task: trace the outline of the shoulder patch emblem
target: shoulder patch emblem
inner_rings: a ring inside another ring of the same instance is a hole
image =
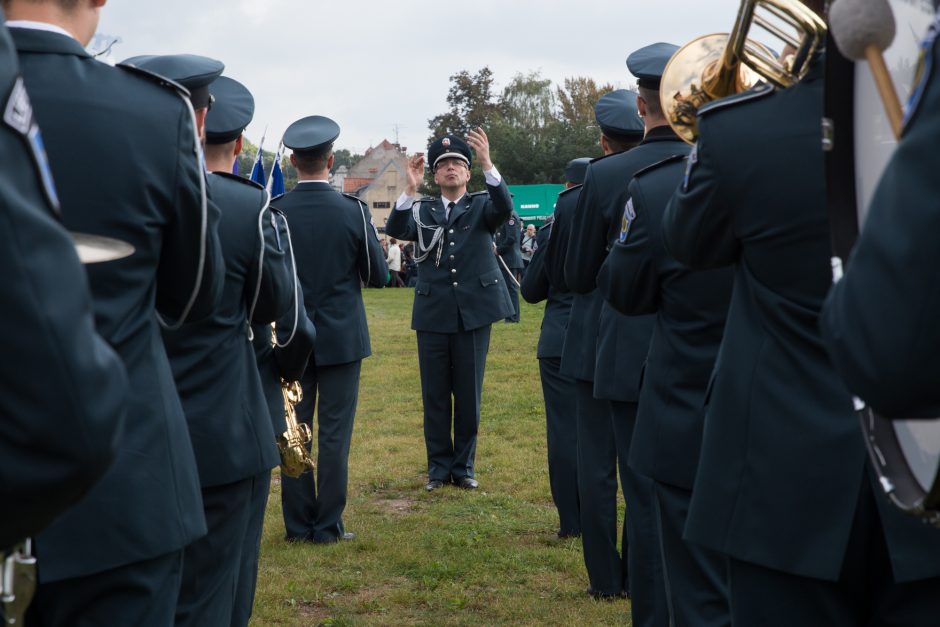
[[[619,240],[621,244],[626,242],[629,232],[631,226],[636,217],[634,206],[633,206],[632,198],[627,201],[624,212]]]
[[[516,222],[515,221],[514,219],[510,219],[508,222],[508,223],[510,226],[514,226]]]
[[[60,215],[60,203],[54,183],[50,166],[40,130],[34,119],[33,110],[27,91],[21,77],[17,77],[11,94],[4,108],[3,120],[10,128],[23,137],[28,146],[48,203],[56,215]]]

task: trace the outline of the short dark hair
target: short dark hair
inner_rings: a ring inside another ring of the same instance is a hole
[[[623,152],[631,149],[637,146],[643,139],[632,136],[620,135],[613,133],[603,132],[604,136],[607,140],[610,147],[613,152]]]
[[[297,169],[303,172],[317,172],[326,168],[329,158],[332,154],[333,150],[333,143],[310,151],[294,151],[294,155]]]
[[[233,140],[233,141],[220,144],[215,144],[207,142],[204,147],[204,151],[207,159],[213,161],[217,159],[231,156],[234,152],[235,145],[238,140]]]
[[[646,104],[647,110],[652,117],[659,118],[663,118],[663,111],[660,97],[660,93],[658,89],[652,89],[647,87],[639,86],[638,89],[639,95]]]

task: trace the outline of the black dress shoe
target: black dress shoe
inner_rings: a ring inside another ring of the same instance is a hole
[[[340,536],[333,536],[325,538],[314,538],[309,541],[315,544],[334,544],[340,541],[350,541],[355,539],[356,535],[351,532],[345,532]]]
[[[562,531],[560,529],[557,533],[557,537],[560,539],[564,539],[577,538],[581,536],[580,531]]]
[[[444,483],[440,480],[429,480],[426,486],[426,491],[430,492],[438,489],[443,487]]]
[[[466,476],[455,479],[455,483],[459,488],[471,490],[473,489],[477,489],[479,484],[476,480],[467,476]]]

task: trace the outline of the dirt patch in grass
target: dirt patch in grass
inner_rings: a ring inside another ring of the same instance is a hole
[[[319,625],[331,617],[332,613],[330,609],[318,601],[303,601],[298,604],[298,614],[302,619],[304,624],[309,625]]]
[[[376,506],[384,513],[396,516],[404,516],[414,511],[416,507],[417,501],[410,498],[383,498],[375,501]]]

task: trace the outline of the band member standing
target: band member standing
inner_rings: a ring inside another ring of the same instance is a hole
[[[698,111],[699,138],[684,179],[663,216],[663,235],[666,248],[677,260],[695,269],[734,266],[735,278],[730,309],[710,391],[701,453],[684,538],[728,556],[730,599],[733,625],[782,625],[935,624],[940,581],[940,533],[892,507],[874,481],[850,395],[830,362],[819,332],[820,310],[832,283],[830,234],[821,125],[823,114],[823,58],[813,58],[806,78],[784,90],[765,84],[714,103]],[[823,2],[809,2],[821,15]]]
[[[521,234],[521,221],[517,213],[513,211],[508,221],[501,226],[494,235],[495,251],[501,260],[500,265],[504,278],[504,283],[514,307],[514,313],[504,320],[510,323],[518,323],[520,319],[519,295],[521,272],[524,267],[520,244]]]
[[[464,489],[478,488],[474,467],[483,379],[492,323],[511,316],[514,310],[493,250],[493,233],[509,219],[513,205],[507,186],[490,159],[489,142],[483,129],[470,130],[467,142],[450,134],[432,143],[428,155],[435,182],[441,187],[441,198],[414,199],[424,175],[424,157],[412,157],[408,170],[408,184],[387,222],[386,232],[397,238],[416,242],[418,273],[411,327],[416,331],[424,413],[424,431],[428,462],[428,492],[451,482]],[[467,194],[471,162],[471,146],[476,153],[486,177],[487,191]]]
[[[662,213],[682,178],[689,147],[682,143],[675,156],[637,172],[628,188],[629,196],[618,241],[614,243],[597,278],[598,289],[615,309],[627,315],[657,315],[646,363],[629,457],[630,467],[655,481],[655,520],[659,534],[671,625],[729,626],[730,622],[725,561],[722,555],[682,539],[701,447],[706,389],[720,345],[731,294],[733,274],[730,268],[696,271],[690,270],[665,253],[661,233]]]
[[[570,318],[573,295],[552,286],[545,270],[544,259],[550,245],[554,219],[553,215],[539,231],[531,246],[535,249],[521,285],[521,294],[530,304],[547,300],[537,349],[537,354],[545,407],[549,479],[553,501],[559,514],[558,537],[581,536],[580,501],[578,489],[576,389],[574,380],[560,372],[565,334]],[[577,189],[581,186],[590,158],[579,158],[571,161],[565,169],[566,189],[558,195],[555,212],[566,205],[573,209],[577,202]]]
[[[272,202],[285,215],[290,225],[298,276],[303,290],[305,311],[317,330],[313,353],[301,380],[303,399],[296,408],[298,422],[306,423],[312,430],[315,407],[317,415],[317,459],[315,473],[306,473],[297,478],[282,476],[282,507],[287,539],[326,544],[356,537],[345,529],[342,518],[347,496],[348,458],[358,398],[361,361],[372,353],[360,286],[385,287],[388,272],[385,257],[368,208],[357,198],[336,192],[328,181],[334,161],[333,145],[341,130],[333,120],[320,116],[310,116],[294,122],[284,134],[284,144],[293,151],[290,158],[300,177],[295,188]]]
[[[0,123],[0,154],[7,156],[0,171],[0,265],[4,278],[0,285],[5,322],[0,329],[5,354],[0,361],[0,474],[3,478],[3,514],[0,518],[0,561],[8,549],[46,527],[58,515],[81,498],[106,471],[118,448],[127,396],[127,376],[119,358],[94,329],[92,305],[87,282],[71,239],[56,218],[60,204],[45,155],[38,149],[42,139],[35,120],[19,116],[20,124]],[[15,53],[0,10],[0,93],[9,94],[0,110],[27,112],[32,105],[19,77]],[[3,623],[3,606],[0,602],[0,623]]]
[[[83,47],[93,35],[103,0],[4,0],[26,83],[45,142],[62,205],[63,222],[69,229],[114,237],[132,244],[136,252],[126,259],[87,267],[98,330],[123,359],[132,391],[124,434],[115,463],[90,493],[37,538],[40,585],[27,622],[38,625],[113,624],[170,625],[179,593],[183,548],[206,531],[196,464],[186,423],[160,335],[160,324],[178,326],[211,315],[221,295],[224,265],[215,229],[218,214],[207,204],[199,138],[209,102],[207,86],[218,74],[194,77],[189,85],[193,100],[163,78],[133,68],[111,67],[91,57]]]
[[[240,622],[232,621],[238,583],[242,576],[253,578],[254,573],[242,573],[242,568],[255,569],[259,545],[249,543],[248,538],[259,538],[271,469],[278,464],[279,458],[251,343],[251,322],[270,323],[292,304],[293,283],[268,205],[269,195],[261,186],[230,173],[240,149],[243,131],[254,115],[254,98],[242,84],[223,76],[208,86],[215,102],[206,119],[206,163],[211,200],[221,209],[219,236],[226,268],[222,302],[208,319],[173,330],[164,330],[163,337],[187,420],[198,467],[208,534],[185,548],[180,596],[176,612],[175,625],[248,624],[246,615]],[[191,72],[192,57],[170,56],[143,63],[172,79]]]

